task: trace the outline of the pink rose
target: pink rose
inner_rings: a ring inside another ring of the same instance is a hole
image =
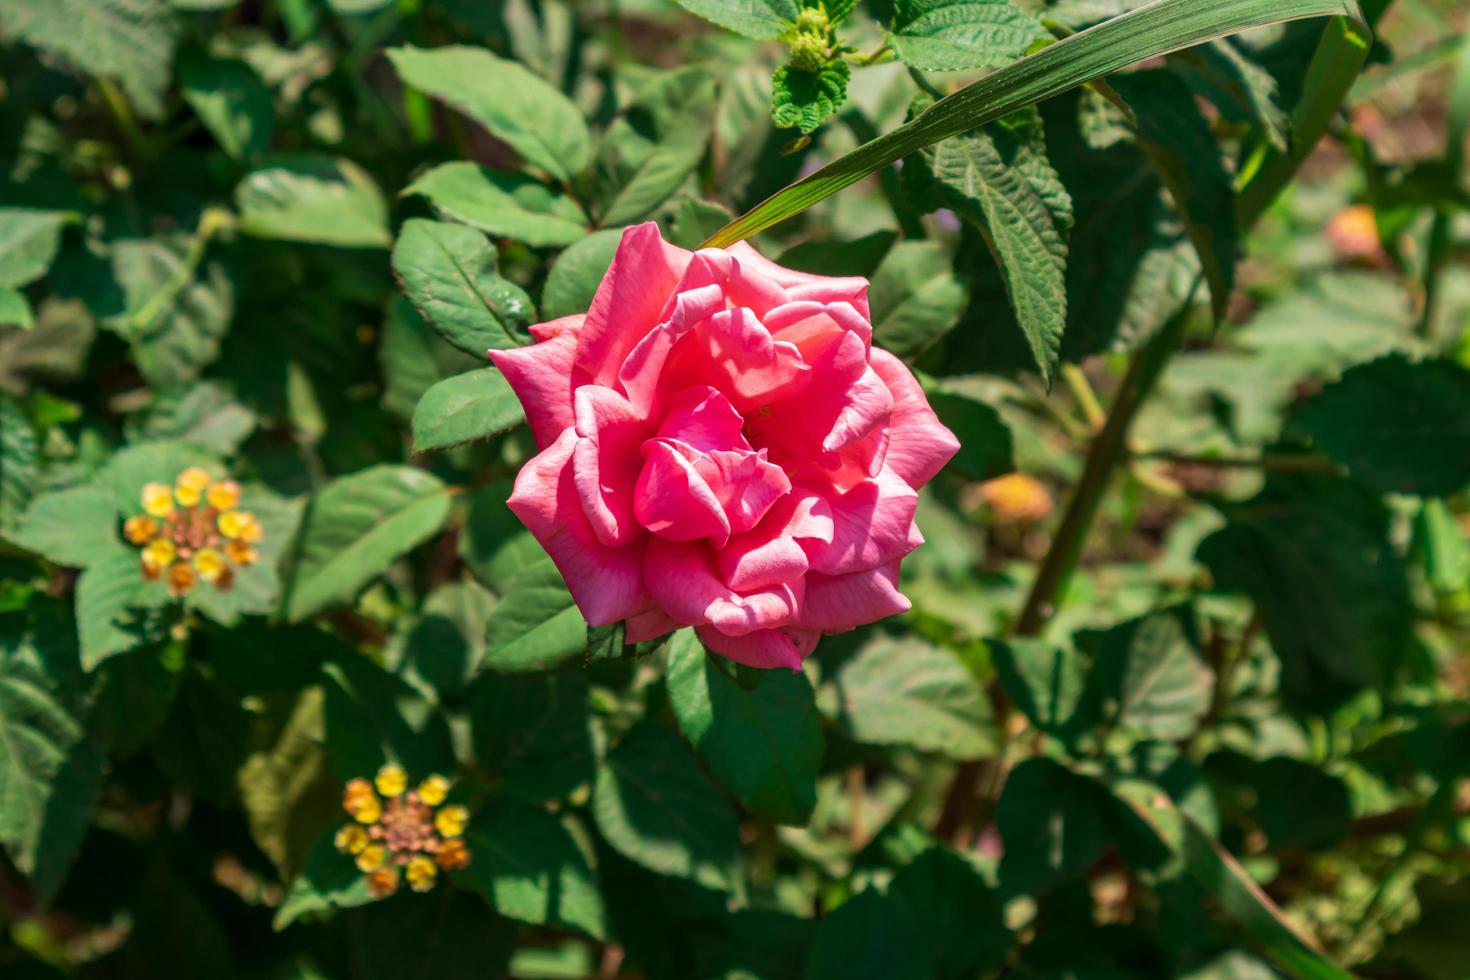
[[[917,381],[898,358],[872,345],[866,279],[821,277],[788,270],[765,259],[746,244],[692,253],[664,242],[655,224],[627,228],[588,312],[533,326],[536,345],[488,353],[518,394],[541,452],[519,472],[509,504],[557,565],[583,615],[592,626],[626,621],[628,642],[640,642],[692,624],[708,648],[749,666],[799,668],[821,634],[845,631],[910,608],[898,587],[900,560],[923,541],[914,521],[918,488],[933,477],[959,448],[957,440],[932,412]]]

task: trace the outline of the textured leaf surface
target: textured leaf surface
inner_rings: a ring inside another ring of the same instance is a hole
[[[405,224],[393,252],[392,267],[410,299],[434,329],[448,341],[467,353],[483,358],[487,350],[519,346],[529,340],[523,329],[534,319],[535,309],[525,292],[499,275],[496,249],[482,233],[466,226],[414,219]]]
[[[816,803],[816,779],[823,752],[823,738],[810,684],[804,674],[765,670],[742,686],[713,655],[708,654],[691,629],[678,632],[667,646],[670,701],[681,730],[705,761],[717,781],[731,789],[747,807],[780,823],[805,824]]]
[[[440,449],[491,436],[517,425],[524,419],[524,413],[515,394],[498,370],[482,368],[438,382],[426,391],[415,409],[413,418],[414,446],[416,451]]]
[[[598,939],[605,935],[605,912],[593,871],[574,838],[558,818],[528,805],[507,801],[495,805],[487,814],[477,817],[465,834],[473,859],[464,876],[489,898],[499,914],[535,925],[576,928]]]
[[[872,640],[859,654],[844,664],[835,679],[844,721],[857,741],[888,745],[906,745],[959,758],[976,758],[991,750],[990,708],[981,686],[955,654],[915,638]]]
[[[510,238],[537,247],[567,246],[586,236],[587,217],[574,200],[525,175],[497,171],[462,161],[439,165],[414,181],[403,193],[425,196],[441,216],[469,224],[494,236]]]
[[[944,336],[959,322],[968,300],[968,291],[954,271],[951,260],[938,243],[929,241],[905,241],[894,245],[873,274],[869,293],[875,342],[901,357],[914,356]]]
[[[598,828],[614,849],[631,860],[659,874],[691,880],[710,888],[726,891],[741,891],[742,848],[736,812],[702,773],[689,749],[668,729],[649,721],[636,726],[610,754],[598,771],[591,808]]]
[[[779,128],[798,128],[802,134],[810,134],[839,109],[846,100],[851,71],[847,61],[836,59],[829,62],[817,72],[785,65],[777,69],[772,78],[772,122]]]
[[[887,40],[900,60],[915,68],[926,70],[956,70],[1003,65],[1022,55],[1033,40],[1045,36],[1045,30],[1035,18],[1012,5],[1011,0],[896,0],[893,28]]]
[[[1352,476],[1382,491],[1433,496],[1452,494],[1470,484],[1470,371],[1449,360],[1412,361],[1402,355],[1394,355],[1352,368],[1298,408],[1290,421],[1289,432],[1347,466]]]
[[[298,621],[334,602],[350,600],[363,585],[386,569],[391,562],[439,530],[448,515],[450,500],[442,482],[427,472],[409,467],[381,464],[335,480],[313,498],[307,508],[286,605],[287,616]]]
[[[590,160],[591,138],[581,112],[560,92],[521,65],[501,58],[484,49],[462,46],[446,46],[430,50],[406,47],[388,50],[388,56],[406,85],[412,86],[468,115],[509,145],[527,161],[564,182],[584,170]]]
[[[581,653],[587,646],[587,626],[555,566],[543,554],[517,574],[502,594],[488,625],[486,663],[499,671],[539,670]]]
[[[1106,631],[1085,631],[1078,636],[1078,646],[1090,653],[1105,694],[1115,706],[1117,724],[1145,737],[1175,741],[1189,737],[1211,704],[1214,674],[1198,655],[1183,610],[1159,613],[1121,624]]]
[[[259,237],[347,247],[386,247],[389,243],[386,204],[374,180],[356,164],[346,159],[301,155],[249,174],[236,189],[236,205],[239,210],[241,231]]]
[[[72,217],[64,212],[28,208],[0,207],[0,287],[14,288],[26,285],[44,275],[55,257],[62,230]]]
[[[925,149],[903,169],[904,185],[923,211],[947,207],[982,228],[999,265],[1018,321],[1044,379],[1049,383],[1056,368],[1067,311],[1066,274],[1067,240],[1073,221],[1071,197],[1048,159],[1040,115],[1034,109],[1021,111],[990,125]],[[927,101],[915,102],[914,111],[922,111]]]
[[[794,19],[798,12],[798,0],[675,0],[685,9],[730,30],[752,38],[766,40],[774,38],[782,32],[785,23]]]

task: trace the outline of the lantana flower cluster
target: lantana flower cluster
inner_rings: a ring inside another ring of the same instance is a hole
[[[193,590],[202,580],[225,592],[233,585],[236,568],[254,564],[259,559],[255,546],[263,537],[262,528],[250,511],[239,510],[240,488],[233,480],[213,480],[208,472],[198,467],[189,467],[180,473],[172,486],[161,483],[147,483],[141,491],[142,514],[129,518],[123,525],[124,538],[141,549],[140,562],[142,573],[149,581],[163,579],[171,595],[181,597]]]
[[[333,840],[338,850],[353,857],[358,868],[366,874],[369,892],[376,899],[396,893],[402,877],[415,892],[431,890],[440,871],[452,871],[467,867],[471,856],[463,837],[469,815],[465,806],[444,805],[450,785],[444,777],[432,774],[413,789],[409,789],[407,772],[395,764],[383,765],[373,781],[357,777],[346,784],[342,806],[354,822],[341,827]]]

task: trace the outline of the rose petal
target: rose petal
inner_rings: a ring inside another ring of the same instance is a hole
[[[703,453],[715,450],[743,449],[749,453],[750,447],[742,433],[743,419],[723,394],[714,388],[701,385],[683,389],[673,396],[667,408],[667,413],[657,432],[658,437],[678,440]]]
[[[725,309],[726,299],[720,284],[710,284],[681,292],[668,314],[659,324],[632,347],[618,371],[619,380],[630,401],[644,414],[652,414],[659,391],[675,390],[688,384],[700,383],[699,378],[681,383],[666,370],[667,363],[675,347],[684,336],[701,322]],[[704,260],[697,256],[691,267],[691,273]]]
[[[716,552],[715,559],[722,578],[732,591],[747,592],[790,582],[808,571],[809,564],[806,552],[794,538],[785,535],[783,528],[755,530],[732,538],[728,545]]]
[[[529,331],[535,340],[542,342],[552,339],[563,334],[575,334],[580,331],[586,317],[585,313],[578,313],[568,315],[538,324],[534,324],[529,327]]]
[[[578,336],[575,364],[577,384],[594,383],[610,386],[616,382],[618,371],[627,355],[637,342],[663,319],[662,313],[692,257],[691,253],[663,241],[655,222],[645,223],[627,228],[623,233],[610,268],[599,285]]]
[[[630,644],[646,642],[663,636],[677,629],[682,625],[657,608],[655,608],[628,619],[625,628],[625,642]]]
[[[790,299],[802,299],[824,302],[845,301],[851,303],[866,319],[871,319],[867,299],[868,280],[860,277],[829,277],[801,272],[783,267],[762,256],[747,242],[741,241],[726,249],[751,276],[757,275],[782,287]]]
[[[800,672],[803,660],[813,652],[821,634],[815,631],[786,628],[758,631],[738,637],[728,636],[711,627],[701,626],[695,630],[708,649],[735,662],[761,669],[784,667]]]
[[[697,454],[691,448],[681,452],[681,447],[668,439],[647,441],[643,446],[644,464],[636,486],[635,513],[639,522],[650,532],[673,541],[691,541],[708,537],[719,548],[728,540],[730,526],[720,502],[687,457]]]
[[[875,569],[839,576],[828,576],[812,572],[805,577],[805,592],[793,626],[830,633],[846,631],[908,610],[912,603],[898,591],[899,563],[893,562]]]
[[[574,484],[572,468],[573,448],[579,437],[568,427],[552,444],[526,464],[517,476],[508,504],[555,563],[585,619],[593,626],[607,625],[635,616],[652,606],[642,583],[642,546],[637,544],[615,550],[602,545],[583,511]]]
[[[634,512],[634,494],[642,466],[640,447],[649,435],[647,427],[622,396],[610,389],[586,384],[574,392],[575,429],[579,437],[573,453],[574,482],[583,509],[600,541],[609,547],[621,547],[631,542],[642,531]]]
[[[511,386],[522,405],[538,448],[545,449],[567,428],[574,424],[573,404],[572,363],[577,343],[575,334],[566,333],[527,347],[488,351],[489,357]]]
[[[772,629],[789,623],[801,603],[801,581],[756,590],[747,594],[735,593],[712,572],[709,561],[710,549],[701,543],[679,543],[656,538],[650,540],[644,556],[644,577],[651,595],[658,606],[675,619],[691,625],[709,624],[727,635],[738,636],[763,629]]]
[[[756,526],[775,502],[790,491],[791,483],[783,471],[766,460],[764,452],[758,454],[748,450],[722,451],[710,451],[694,462],[694,467],[714,493],[725,514],[732,533],[742,533]]]
[[[893,473],[885,470],[877,479],[866,481],[845,493],[826,498],[834,520],[835,532],[830,545],[809,548],[812,570],[829,575],[842,575],[867,570],[896,560],[911,552],[918,494]]]
[[[884,463],[912,487],[919,488],[935,476],[961,447],[952,432],[943,425],[930,407],[921,387],[901,360],[881,348],[874,348],[871,353],[871,366],[893,394],[894,406],[889,422],[890,442]]]

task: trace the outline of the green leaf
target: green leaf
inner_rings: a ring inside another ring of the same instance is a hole
[[[161,608],[170,601],[162,582],[149,582],[142,577],[137,551],[114,542],[95,553],[76,585],[76,605],[77,625],[83,669],[91,671],[108,658],[128,652],[155,637],[157,631],[146,615],[147,610]]]
[[[887,893],[889,898],[911,922],[933,961],[932,972],[925,974],[941,980],[966,980],[1001,968],[1014,940],[1004,921],[1001,903],[972,863],[957,853],[935,845],[896,874]]]
[[[235,202],[240,214],[240,231],[257,237],[344,247],[387,247],[391,241],[387,224],[387,206],[377,185],[366,171],[350,160],[306,154],[279,158],[274,164],[247,175],[235,189]]]
[[[45,276],[55,258],[63,229],[75,216],[61,211],[14,207],[0,207],[0,288],[17,289]]]
[[[30,502],[39,478],[40,448],[30,421],[17,403],[8,397],[0,395],[0,462],[0,508],[0,532],[8,531],[18,521]]]
[[[1104,695],[1114,707],[1111,713],[1121,727],[1146,738],[1175,741],[1191,736],[1211,705],[1214,674],[1198,655],[1185,610],[1161,612],[1121,624],[1106,631],[1082,631],[1077,638],[1078,647],[1092,656],[1096,678]]]
[[[783,32],[788,21],[794,20],[798,12],[797,0],[674,0],[688,11],[744,36],[761,40],[773,39]]]
[[[446,718],[437,705],[403,679],[349,648],[322,667],[321,677],[325,694],[325,744],[340,784],[353,777],[370,777],[386,762],[398,762],[413,778],[432,773],[452,773],[455,755]]]
[[[573,199],[526,175],[493,170],[466,162],[452,162],[438,166],[418,178],[402,193],[422,195],[427,198],[440,216],[467,223],[493,236],[509,238],[536,247],[560,247],[575,243],[587,235],[587,217]]]
[[[306,915],[335,909],[361,906],[373,901],[368,891],[366,876],[358,870],[351,857],[337,851],[333,842],[336,830],[335,826],[321,835],[311,848],[300,876],[292,882],[273,920],[273,926],[278,932]]]
[[[938,243],[929,241],[905,241],[894,245],[873,274],[869,291],[874,341],[900,357],[915,356],[944,336],[958,324],[969,300],[967,287],[954,272],[950,257]]]
[[[1015,638],[1003,643],[991,643],[990,650],[997,675],[1011,701],[1038,729],[1069,744],[1091,724],[1091,707],[1086,699],[1088,678],[1080,658],[1074,650],[1037,639]]]
[[[713,73],[702,67],[690,67],[659,75],[641,90],[608,129],[599,146],[590,181],[598,224],[606,226],[625,225],[646,217],[675,192],[702,160],[713,129],[716,106],[716,85]]]
[[[679,630],[667,644],[669,700],[684,736],[693,744],[717,781],[730,788],[748,808],[779,823],[802,825],[808,821],[816,804],[816,779],[822,758],[824,741],[811,687],[804,674],[776,670],[758,672],[748,689],[728,673],[719,659],[708,654],[692,629]]]
[[[58,888],[90,824],[101,787],[104,754],[86,738],[84,719],[85,696],[74,647],[69,641],[64,624],[48,622],[28,628],[15,616],[0,619],[0,837],[16,866],[34,880],[38,898],[45,902]]]
[[[458,692],[480,669],[484,656],[488,620],[495,603],[494,597],[473,581],[456,581],[441,585],[429,594],[422,609],[422,617],[409,635],[405,650],[405,658],[414,675],[428,685],[440,697]]]
[[[500,914],[534,925],[575,928],[599,940],[606,936],[606,915],[591,865],[562,821],[540,809],[506,799],[476,817],[464,835],[473,860],[463,876],[487,897]]]
[[[882,745],[904,745],[961,759],[978,758],[993,750],[990,705],[979,682],[954,653],[914,637],[896,638],[880,636],[872,640],[841,667],[834,679],[843,721],[856,741]]]
[[[1224,5],[1211,0],[1159,0],[1072,36],[992,73],[929,107],[923,114],[792,183],[722,229],[708,244],[713,247],[728,246],[798,213],[847,186],[927,146],[971,130],[1150,57],[1264,25],[1292,19],[1337,17],[1329,29],[1335,42],[1322,50],[1310,110],[1295,122],[1293,147],[1312,148],[1324,130],[1367,55],[1369,35],[1353,0],[1241,0]],[[1292,158],[1273,161],[1249,187],[1251,194],[1241,209],[1249,216],[1260,212],[1294,170]]]
[[[996,825],[1005,846],[998,876],[1004,897],[1041,894],[1082,872],[1099,857],[1112,838],[1107,818],[1112,804],[1106,788],[1048,758],[1029,758],[1018,764],[1007,777],[996,811]]]
[[[904,165],[902,184],[922,211],[931,211],[945,206],[981,228],[1001,270],[1013,308],[1044,380],[1050,385],[1056,368],[1067,311],[1066,274],[1067,240],[1073,221],[1071,197],[1048,159],[1040,115],[1034,109],[1018,112],[987,126],[928,148]],[[929,100],[920,96],[911,111],[922,113]]]
[[[731,805],[709,782],[684,744],[667,728],[646,720],[633,728],[599,768],[591,807],[598,829],[614,849],[632,861],[658,874],[687,879],[716,890],[743,892],[742,849],[737,815]]]
[[[34,324],[35,315],[26,296],[19,290],[7,287],[0,287],[0,327],[13,326],[23,331],[29,330]]]
[[[591,157],[591,138],[581,112],[563,94],[519,64],[500,58],[485,49],[462,46],[445,46],[429,50],[406,47],[390,49],[386,52],[404,83],[442,101],[485,126],[489,132],[512,147],[523,159],[565,182],[585,169]]]
[[[340,784],[327,765],[323,749],[324,729],[323,691],[314,685],[295,699],[257,713],[252,740],[256,746],[240,767],[236,775],[241,805],[248,820],[251,837],[286,879],[294,875],[304,864],[309,851],[324,826],[342,819]]]
[[[1377,495],[1348,480],[1316,476],[1273,476],[1253,500],[1223,508],[1230,524],[1201,543],[1197,557],[1209,567],[1218,588],[1246,592],[1256,604],[1273,648],[1282,663],[1282,688],[1290,696],[1310,704],[1333,703],[1360,686],[1386,684],[1411,642],[1410,604],[1406,568],[1389,539],[1389,517]]]
[[[893,29],[887,36],[888,43],[901,61],[915,69],[944,71],[1003,66],[1023,54],[1032,41],[1047,36],[1044,28],[1035,18],[1012,5],[1008,0],[896,0]]]
[[[179,473],[192,466],[199,466],[217,478],[223,475],[221,466],[200,448],[177,442],[150,442],[121,449],[108,459],[97,475],[95,485],[111,493],[116,515],[126,517],[142,512],[141,493],[145,484],[152,482],[171,484]],[[122,540],[115,525],[112,540]]]
[[[911,918],[896,900],[870,887],[846,901],[820,923],[816,929],[803,976],[807,980],[928,980],[934,976],[931,953]]]
[[[542,315],[549,319],[586,312],[602,279],[611,265],[624,229],[610,228],[598,231],[565,249],[557,258],[548,275],[542,296]]]
[[[102,325],[129,342],[136,365],[151,385],[165,387],[191,381],[218,358],[222,339],[228,331],[235,312],[235,284],[226,266],[215,260],[198,261],[191,253],[196,246],[192,236],[172,235],[149,239],[128,239],[112,243],[112,271],[124,294],[124,310],[102,320]]]
[[[55,382],[72,380],[79,376],[96,334],[96,324],[79,301],[49,299],[39,305],[34,326],[30,329],[16,329],[0,322],[0,390],[22,395],[29,387],[33,379],[42,378]]]
[[[256,428],[257,418],[225,386],[216,381],[202,381],[195,384],[163,393],[142,412],[127,419],[126,428],[130,441],[141,442],[164,440],[190,444],[223,455],[232,455]]]
[[[108,490],[93,485],[39,495],[33,499],[13,532],[8,535],[12,541],[61,565],[85,567],[110,545],[118,543],[120,530],[118,502]]]
[[[147,745],[167,717],[183,677],[176,664],[165,663],[165,658],[174,653],[168,646],[153,647],[110,658],[98,668],[96,695],[89,727],[99,735],[109,751],[122,759],[132,756]]]
[[[480,368],[436,383],[424,393],[413,413],[414,449],[419,452],[446,448],[500,433],[524,421],[524,412],[513,390],[500,372],[493,368]]]
[[[1222,318],[1235,281],[1235,267],[1240,255],[1233,180],[1225,165],[1209,124],[1195,102],[1173,74],[1160,69],[1119,75],[1111,84],[1135,112],[1139,143],[1157,170],[1169,192],[1198,255],[1210,290],[1216,321]]]
[[[931,407],[944,425],[951,429],[962,447],[948,465],[950,469],[971,480],[988,480],[1016,470],[1011,432],[994,408],[976,399],[940,389],[929,391],[927,395]]]
[[[847,62],[840,59],[829,60],[818,72],[785,65],[777,68],[772,78],[772,122],[778,128],[798,128],[804,134],[810,134],[839,109],[846,100],[851,70]]]
[[[177,70],[183,97],[225,153],[235,160],[251,160],[268,149],[275,121],[271,92],[252,67],[242,60],[211,57],[191,51],[180,58]]]
[[[0,20],[6,34],[66,59],[86,72],[118,81],[141,116],[150,119],[161,118],[179,24],[166,0],[52,0],[43,4],[24,0],[0,0]]]
[[[529,568],[546,564],[549,560],[544,551],[506,505],[513,488],[511,479],[500,479],[487,484],[469,495],[469,512],[460,541],[460,555],[470,569],[492,592],[504,593],[520,573]]]
[[[535,309],[525,292],[499,275],[496,249],[482,233],[466,226],[414,219],[405,223],[392,253],[392,268],[409,298],[439,335],[466,352],[483,358],[487,349],[503,349],[519,346],[528,340],[523,328],[534,319]]]
[[[499,671],[512,672],[544,669],[583,652],[587,644],[586,624],[555,566],[543,553],[539,559],[516,574],[502,593],[488,624],[485,664]]]
[[[442,482],[427,472],[409,467],[381,464],[335,480],[313,497],[305,515],[285,607],[288,618],[297,622],[335,602],[351,600],[358,590],[403,554],[429,538],[442,527],[448,515],[451,500]]]
[[[1297,408],[1288,425],[1289,436],[1310,442],[1319,451],[1346,465],[1352,476],[1383,492],[1439,496],[1455,493],[1470,484],[1470,371],[1447,359],[1414,362],[1399,353],[1351,368]]]
[[[580,664],[558,671],[518,675],[503,675],[490,671],[481,672],[468,693],[476,765],[496,774],[506,794],[535,802],[564,798],[594,777],[597,760],[589,724],[586,675]]]

